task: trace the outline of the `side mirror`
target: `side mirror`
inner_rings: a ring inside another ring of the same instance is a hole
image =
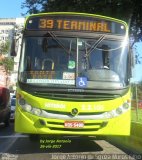
[[[11,45],[10,54],[10,56],[14,56],[14,58],[17,54],[16,53],[15,47],[16,47],[15,43],[15,39],[13,38]]]

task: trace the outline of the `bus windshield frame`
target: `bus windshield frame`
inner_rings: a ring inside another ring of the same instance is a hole
[[[19,73],[19,82],[32,86],[45,87],[49,88],[53,87],[60,88],[73,88],[96,89],[120,89],[125,88],[129,84],[128,65],[128,59],[129,47],[127,43],[123,36],[109,36],[102,34],[94,34],[92,38],[82,35],[82,33],[75,37],[74,36],[70,37],[66,33],[62,35],[58,36],[55,32],[49,32],[45,35],[35,36],[34,34],[29,36],[24,36],[23,41],[22,54],[20,62]],[[50,63],[51,69],[46,71],[43,67],[43,63]],[[119,68],[119,74],[111,69],[112,65],[113,62],[118,70]],[[99,69],[92,65],[95,65],[100,59],[102,65]],[[57,66],[58,64],[57,59],[63,63],[58,68]],[[42,68],[40,69],[36,68],[38,64]],[[82,80],[83,80],[84,85],[80,85]],[[42,59],[42,63],[37,60]],[[93,62],[95,57],[98,59]],[[117,58],[114,62],[113,58]],[[30,63],[34,61],[34,65]],[[97,55],[93,53],[98,52]],[[113,44],[112,46],[109,44]],[[56,77],[58,74],[58,78]]]

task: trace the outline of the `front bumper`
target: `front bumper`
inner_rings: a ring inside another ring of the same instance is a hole
[[[24,111],[20,108],[18,106],[16,110],[15,123],[15,131],[20,133],[24,133],[43,134],[53,134],[76,135],[123,135],[130,135],[130,110],[129,110],[125,113],[117,117],[110,119],[95,120],[91,119],[92,120],[86,119],[88,120],[83,120],[84,126],[83,128],[65,128],[64,126],[64,122],[67,121],[80,121],[71,118],[67,120],[65,119],[51,118],[47,118],[39,117]]]

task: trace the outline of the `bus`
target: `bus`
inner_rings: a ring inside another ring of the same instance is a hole
[[[18,75],[16,94],[15,128],[15,131],[19,133],[23,133],[32,135],[37,134],[41,135],[45,134],[50,135],[74,135],[78,136],[117,135],[121,135],[126,136],[130,135],[130,121],[131,107],[130,100],[131,96],[130,91],[131,65],[131,55],[129,49],[128,27],[127,23],[121,20],[99,15],[83,13],[65,12],[51,12],[47,13],[34,14],[27,17],[25,23],[22,33],[21,51],[20,55]]]

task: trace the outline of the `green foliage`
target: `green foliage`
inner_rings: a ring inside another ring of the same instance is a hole
[[[1,43],[0,46],[0,55],[4,54],[4,55],[8,53],[10,45],[10,42],[8,41],[4,43]]]
[[[117,18],[124,19],[127,21],[129,18],[129,16],[133,9],[133,1],[135,0],[100,0],[102,1],[94,0],[73,0],[69,1],[57,0],[25,0],[25,1],[22,5],[23,9],[24,7],[28,8],[28,13],[33,14],[31,13],[46,12],[52,12],[56,11],[69,12],[83,12],[87,13],[100,14]]]
[[[138,108],[139,109],[136,109],[136,105],[135,107],[132,111],[131,117],[132,119],[132,121],[136,121],[142,123],[142,109]]]
[[[48,0],[25,0],[25,2],[23,2],[22,7],[23,8],[28,8],[28,10],[26,14],[28,13],[31,14],[41,12],[42,9],[43,11],[43,6],[48,3]]]
[[[135,99],[142,100],[142,84],[140,83],[138,84],[131,84],[132,100],[133,99]]]
[[[5,57],[2,62],[2,64],[5,68],[6,72],[12,71],[13,70],[14,62],[13,58]],[[0,61],[0,63],[1,63],[1,62]]]
[[[66,1],[62,0],[25,0],[25,1],[22,5],[23,8],[27,8],[28,9],[27,13],[33,14],[34,13],[45,12],[60,11],[65,12],[63,11],[78,12],[83,12],[88,13],[99,14],[112,17],[117,18],[124,20],[128,23],[130,24],[130,35],[132,35],[136,41],[142,40],[142,14],[141,10],[142,6],[142,1],[136,0],[70,0]]]
[[[9,57],[5,57],[0,60],[0,64],[2,67],[3,65],[7,73],[13,70],[14,62],[13,58]],[[1,43],[0,48],[0,55],[3,55],[8,54],[10,47],[10,42],[8,41],[5,43]]]

